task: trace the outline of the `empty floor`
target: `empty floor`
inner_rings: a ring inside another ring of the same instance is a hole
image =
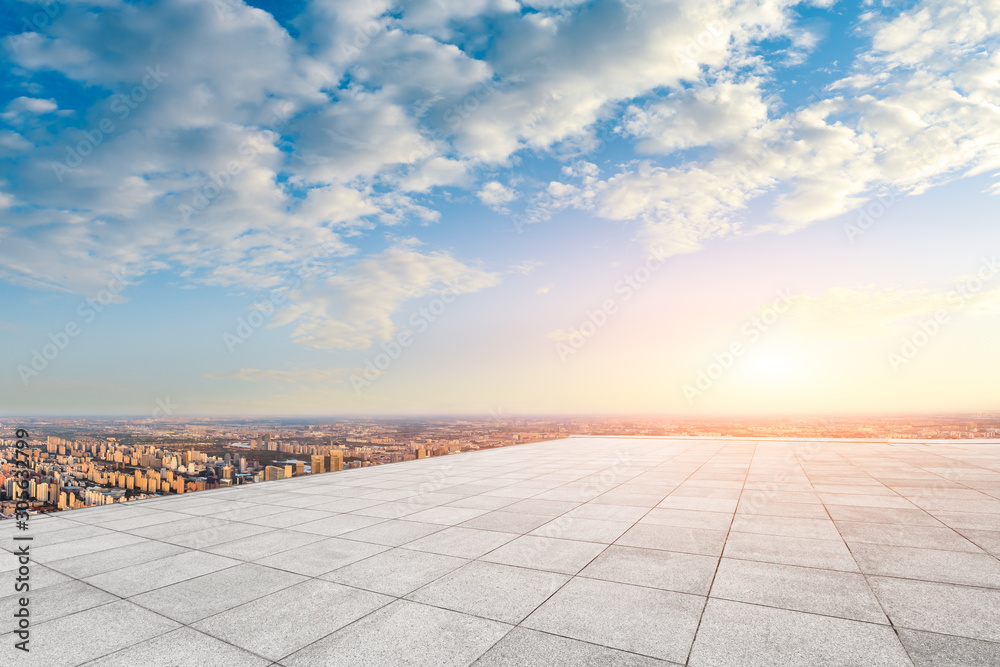
[[[20,532],[11,520],[0,523],[0,549],[14,550],[14,536],[31,536],[31,653],[16,652],[11,620],[19,594],[1,598],[0,665],[284,665],[671,665],[869,665],[1000,665],[1000,444],[635,438],[572,438],[36,517]],[[16,558],[0,552],[0,595],[13,592]]]

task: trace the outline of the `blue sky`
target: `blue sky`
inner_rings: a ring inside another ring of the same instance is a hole
[[[464,1],[252,3],[235,1],[100,2],[5,3],[0,19],[4,78],[0,86],[0,296],[3,300],[0,400],[8,413],[150,413],[167,398],[179,413],[250,414],[573,412],[753,413],[996,409],[991,383],[1000,363],[991,351],[1000,316],[996,198],[1000,168],[1000,9],[979,3],[701,2]],[[751,338],[745,333],[762,314],[777,320]],[[787,312],[770,313],[776,298],[796,295]]]

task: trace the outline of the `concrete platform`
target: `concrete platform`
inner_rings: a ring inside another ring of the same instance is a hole
[[[673,665],[750,667],[784,665],[980,666],[1000,665],[1000,442],[888,442],[639,438],[572,438],[31,518],[29,531],[16,531],[12,521],[0,522],[0,548],[14,550],[13,536],[31,535],[31,653],[14,650],[15,556],[0,555],[0,665],[64,665],[283,665]]]

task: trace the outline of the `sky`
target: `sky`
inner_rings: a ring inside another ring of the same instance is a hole
[[[851,2],[763,0],[466,0],[243,2],[239,0],[82,0],[3,3],[0,15],[0,341],[0,414],[256,415],[600,413],[687,415],[983,411],[999,409],[1000,255],[1000,1]]]

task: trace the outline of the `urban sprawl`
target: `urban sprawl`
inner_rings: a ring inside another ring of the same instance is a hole
[[[0,518],[13,518],[18,502],[29,513],[50,512],[350,469],[578,435],[742,437],[830,437],[868,439],[958,438],[1000,438],[1000,414],[876,417],[715,418],[537,417],[512,418],[497,412],[486,418],[278,419],[27,418],[0,422]],[[26,446],[16,447],[16,428],[27,432]]]

